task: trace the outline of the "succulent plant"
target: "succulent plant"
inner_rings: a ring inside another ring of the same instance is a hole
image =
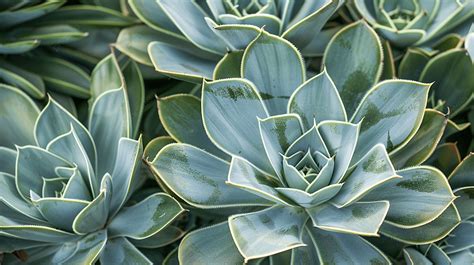
[[[458,211],[452,203],[455,198],[442,172],[430,166],[417,166],[430,156],[446,125],[446,117],[433,110],[425,110],[429,84],[405,80],[388,80],[378,83],[383,57],[380,43],[375,33],[362,21],[346,27],[331,40],[325,54],[323,72],[307,80],[302,56],[291,43],[280,37],[262,31],[243,52],[241,62],[227,65],[227,69],[240,69],[240,77],[228,78],[210,82],[204,81],[201,99],[187,95],[177,95],[159,100],[160,117],[167,132],[179,143],[163,146],[148,164],[164,188],[191,206],[209,211],[230,209],[240,213],[230,215],[227,221],[189,233],[181,242],[178,257],[181,264],[201,264],[218,263],[235,264],[270,257],[272,264],[321,264],[342,262],[388,264],[389,260],[383,253],[362,237],[381,234],[406,243],[423,244],[438,241],[459,223]],[[432,122],[440,118],[441,122],[433,127]],[[426,132],[440,135],[434,137]]]
[[[454,194],[458,197],[454,202],[462,219],[460,224],[451,232],[446,237],[435,243],[423,245],[409,245],[399,244],[387,238],[382,238],[374,241],[375,244],[385,250],[386,254],[391,255],[395,262],[402,261],[408,265],[418,264],[422,265],[435,264],[448,264],[457,265],[472,264],[474,261],[474,239],[472,236],[474,232],[474,212],[472,207],[474,198],[472,195],[474,192],[474,155],[470,154],[460,163],[456,167],[448,177],[450,184],[454,190]]]
[[[0,166],[0,252],[7,253],[19,250],[27,264],[92,264],[99,260],[101,264],[154,264],[138,249],[159,247],[179,238],[183,231],[169,224],[184,210],[175,199],[164,193],[141,194],[136,192],[145,179],[141,173],[142,145],[141,139],[134,140],[131,107],[126,91],[123,87],[107,90],[96,99],[92,107],[87,128],[52,98],[41,112],[25,93],[11,86],[0,85],[1,113],[2,134],[0,138],[0,155],[2,162]],[[6,255],[3,262],[7,264],[24,264],[15,255]]]
[[[275,0],[231,0],[185,1],[163,0],[154,1],[138,0],[128,0],[129,4],[135,13],[147,26],[135,26],[122,30],[117,40],[116,47],[139,62],[150,66],[154,65],[159,72],[172,77],[189,81],[200,83],[202,78],[213,79],[214,75],[214,68],[221,62],[229,60],[238,60],[240,53],[258,34],[262,26],[267,31],[273,34],[279,35],[292,42],[301,50],[304,56],[322,55],[327,42],[338,28],[332,26],[323,30],[326,23],[335,13],[337,9],[343,2],[339,0],[317,0],[297,1]]]
[[[117,36],[121,27],[133,25],[138,20],[123,15],[109,6],[105,7],[97,5],[66,5],[66,1],[58,0],[27,0],[23,1],[3,1],[0,5],[0,18],[2,22],[0,26],[0,81],[21,89],[34,99],[44,99],[47,92],[59,101],[70,100],[69,96],[77,98],[86,99],[90,97],[89,87],[90,83],[89,69],[93,68],[100,60],[110,52],[109,44],[113,42]]]
[[[428,46],[436,41],[441,37],[446,34],[454,32],[461,32],[466,33],[471,25],[474,14],[474,1],[468,0],[435,0],[429,1],[415,0],[411,1],[375,0],[354,0],[355,7],[365,20],[367,20],[382,37],[390,42],[394,47],[403,48],[413,46]]]

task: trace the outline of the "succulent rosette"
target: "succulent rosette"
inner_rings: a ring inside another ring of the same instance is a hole
[[[132,199],[144,179],[141,173],[142,141],[130,138],[133,133],[129,102],[124,88],[108,90],[99,96],[92,107],[87,128],[52,98],[41,112],[25,93],[11,86],[0,85],[2,115],[0,115],[4,133],[0,137],[1,148],[0,199],[0,253],[19,251],[22,261],[13,255],[5,255],[4,264],[93,264],[98,260],[102,264],[153,264],[138,248],[156,248],[178,238],[182,233],[178,228],[168,225],[184,210],[175,199],[164,193],[154,193],[141,200]],[[22,117],[21,123],[10,123],[9,117]]]
[[[163,125],[177,143],[164,146],[148,164],[162,186],[191,206],[202,209],[232,209],[241,213],[229,215],[227,221],[189,233],[180,244],[178,259],[183,264],[237,264],[269,258],[272,264],[319,264],[343,262],[389,264],[389,258],[361,236],[384,235],[407,243],[424,244],[436,241],[448,234],[459,222],[459,214],[452,202],[455,198],[442,172],[430,166],[417,166],[427,159],[440,137],[425,139],[425,113],[439,113],[425,109],[430,84],[404,80],[387,80],[379,83],[382,56],[380,43],[375,33],[364,23],[358,22],[345,28],[332,39],[325,54],[323,72],[307,79],[302,56],[290,42],[264,31],[246,48],[240,62],[226,65],[229,70],[240,69],[240,76],[209,82],[204,81],[201,100],[190,95],[178,95],[160,99],[158,103]],[[365,52],[363,58],[351,53],[351,49]],[[440,134],[445,127],[431,130]],[[349,53],[345,61],[338,59]],[[355,41],[347,44],[348,37]]]
[[[474,15],[474,2],[470,0],[440,0],[424,1],[420,0],[410,1],[380,0],[373,1],[371,0],[354,0],[355,6],[364,19],[370,23],[384,39],[388,40],[394,47],[403,48],[411,46],[424,46],[433,44],[441,37],[450,33],[460,33],[464,35],[468,32]]]
[[[164,0],[153,1],[135,0],[127,1],[134,12],[146,25],[130,27],[121,31],[116,43],[116,47],[139,62],[156,68],[161,73],[179,79],[200,83],[202,78],[211,79],[216,78],[214,71],[221,61],[236,60],[241,55],[241,51],[258,35],[261,28],[273,34],[281,36],[295,44],[304,56],[321,56],[330,38],[340,27],[337,23],[326,27],[326,23],[344,2],[339,0],[317,0],[297,1],[275,0],[232,0],[186,1]]]

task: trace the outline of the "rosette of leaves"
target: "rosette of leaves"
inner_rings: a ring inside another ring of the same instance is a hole
[[[471,25],[474,13],[474,2],[470,0],[450,0],[446,1],[440,0],[427,1],[415,0],[400,1],[394,0],[354,0],[355,7],[362,17],[369,22],[380,35],[394,46],[399,48],[403,48],[411,46],[422,46],[429,45],[444,35],[453,32],[462,32],[466,33]]]
[[[116,47],[139,62],[154,67],[161,73],[179,79],[200,83],[203,78],[214,79],[214,67],[223,62],[239,60],[242,50],[259,34],[260,28],[264,27],[266,31],[281,36],[295,44],[304,56],[312,56],[321,55],[329,39],[336,31],[335,25],[325,28],[326,22],[331,18],[343,1],[337,0],[318,0],[298,1],[276,0],[231,0],[185,1],[163,0],[156,1],[136,0],[128,0],[129,4],[133,11],[146,25],[127,28],[122,31],[117,40]]]
[[[9,253],[18,250],[23,261],[12,255],[6,255],[3,263],[8,264],[85,264],[92,264],[99,260],[101,264],[152,264],[153,257],[146,249],[166,245],[182,236],[182,231],[169,224],[184,210],[175,199],[164,193],[152,193],[145,196],[136,192],[145,179],[141,173],[142,139],[132,140],[133,126],[128,98],[124,88],[108,90],[97,98],[92,107],[87,128],[52,98],[41,112],[25,93],[13,87],[1,85],[2,127],[7,127],[1,137],[0,205],[0,252]],[[15,138],[16,142],[6,141]]]
[[[0,18],[2,22],[0,26],[0,81],[21,89],[34,99],[44,99],[47,92],[58,100],[63,101],[70,97],[85,99],[90,98],[90,70],[105,56],[110,52],[109,44],[115,41],[121,27],[129,26],[136,23],[137,19],[123,15],[120,11],[112,9],[112,6],[90,5],[76,4],[67,6],[66,1],[52,0],[35,1],[31,0],[24,1],[1,1],[0,6]]]
[[[201,99],[187,95],[177,95],[159,100],[160,117],[165,128],[175,142],[160,148],[155,142],[156,157],[147,164],[167,190],[191,206],[208,211],[233,209],[241,213],[229,216],[227,221],[189,233],[180,244],[178,257],[181,264],[207,264],[211,263],[240,264],[249,261],[260,261],[268,256],[272,264],[317,264],[344,262],[389,264],[385,255],[362,237],[382,234],[400,241],[422,244],[438,241],[459,223],[459,214],[452,202],[455,198],[442,172],[430,166],[417,166],[429,156],[440,137],[427,135],[427,131],[442,134],[447,119],[442,115],[439,127],[426,128],[432,122],[424,122],[432,111],[425,109],[429,85],[407,80],[389,80],[378,83],[381,70],[382,50],[377,36],[365,23],[359,22],[346,27],[331,40],[324,58],[325,71],[309,79],[306,78],[302,56],[291,43],[282,38],[263,31],[243,52],[242,60],[227,69],[241,69],[240,76],[204,83]],[[250,207],[260,207],[257,212]]]

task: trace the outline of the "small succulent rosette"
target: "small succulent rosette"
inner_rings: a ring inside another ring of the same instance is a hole
[[[354,0],[355,7],[365,20],[367,20],[380,35],[394,46],[400,48],[404,48],[412,46],[434,45],[440,38],[449,33],[459,33],[463,35],[467,33],[472,22],[474,6],[474,2],[467,0],[468,1],[448,0],[449,1],[439,0],[425,1],[421,0],[407,1],[385,0]]]
[[[261,28],[273,34],[281,36],[290,41],[300,49],[304,56],[321,56],[329,40],[341,26],[337,25],[327,25],[327,21],[333,16],[344,1],[336,0],[281,1],[277,0],[250,1],[246,0],[186,1],[165,0],[149,1],[132,0],[128,2],[135,13],[146,25],[129,27],[121,31],[116,43],[116,47],[139,62],[156,68],[161,73],[179,79],[200,83],[202,78],[215,79],[215,69],[222,61],[235,59],[248,44],[258,35]]]
[[[210,82],[204,81],[201,100],[192,96],[178,95],[159,100],[162,123],[176,142],[163,147],[149,165],[163,186],[188,204],[201,209],[232,209],[241,213],[230,215],[227,221],[188,234],[180,244],[178,256],[182,264],[237,264],[269,258],[273,264],[287,264],[289,260],[299,264],[323,264],[350,261],[356,264],[390,264],[388,257],[362,237],[382,235],[407,243],[424,244],[436,241],[448,234],[459,222],[459,214],[453,203],[455,197],[443,173],[434,167],[419,166],[433,151],[440,138],[426,137],[424,117],[439,118],[445,123],[447,118],[433,110],[425,110],[430,85],[409,80],[387,80],[379,83],[381,50],[377,36],[366,24],[359,22],[345,28],[332,39],[324,58],[324,71],[307,79],[302,56],[291,43],[282,38],[263,31],[243,52],[242,60],[225,66],[232,71],[238,69],[239,76]],[[444,126],[430,130],[441,135]],[[250,207],[261,207],[256,212]],[[356,41],[347,42],[356,35]]]
[[[184,210],[175,199],[164,193],[155,193],[136,203],[129,200],[145,179],[141,176],[142,141],[129,138],[132,133],[131,119],[126,94],[123,88],[107,91],[98,98],[92,107],[87,128],[52,98],[41,112],[25,93],[13,87],[0,85],[1,106],[16,112],[15,123],[9,123],[2,112],[2,126],[10,126],[10,134],[1,135],[2,162],[0,177],[0,252],[6,253],[20,251],[23,261],[12,255],[6,255],[3,263],[8,264],[93,264],[100,259],[100,264],[153,264],[138,248],[154,248],[178,238],[179,229],[169,225]],[[16,150],[10,148],[15,144],[7,139],[16,139]],[[20,122],[17,117],[25,117]]]

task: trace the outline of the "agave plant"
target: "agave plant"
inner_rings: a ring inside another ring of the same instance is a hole
[[[201,100],[188,95],[171,96],[158,101],[162,122],[168,132],[178,143],[165,145],[148,164],[163,186],[191,206],[203,209],[234,209],[243,213],[230,215],[227,221],[188,234],[180,245],[178,257],[181,264],[239,264],[270,256],[272,264],[320,264],[341,262],[389,264],[388,257],[360,236],[376,236],[380,233],[400,241],[418,244],[434,242],[443,237],[459,223],[459,214],[452,202],[455,198],[443,174],[431,166],[415,166],[425,160],[439,139],[425,133],[438,130],[424,126],[425,113],[429,84],[405,80],[390,80],[377,83],[380,74],[381,46],[375,33],[365,23],[359,22],[345,28],[331,40],[324,58],[325,71],[307,80],[302,56],[289,41],[263,31],[245,50],[240,61],[226,69],[241,68],[241,76],[209,82],[204,81]],[[338,56],[345,56],[349,49],[360,51],[365,60],[357,65],[346,65],[348,60],[358,64],[357,55],[348,56],[342,66]],[[392,160],[400,167],[408,167],[397,171]]]
[[[428,46],[447,33],[456,32],[461,32],[466,33],[471,25],[474,12],[474,2],[470,0],[451,0],[445,1],[441,0],[425,1],[416,0],[412,1],[372,0],[354,0],[355,6],[358,11],[377,31],[382,37],[398,48],[403,48],[411,46]]]
[[[161,73],[176,78],[200,83],[202,78],[213,79],[214,69],[220,61],[235,60],[241,55],[239,51],[244,49],[250,41],[258,35],[260,28],[264,27],[270,33],[279,35],[295,44],[297,48],[301,50],[304,56],[311,56],[322,55],[325,46],[337,27],[333,27],[323,30],[326,23],[344,1],[336,0],[315,0],[301,1],[267,0],[233,0],[185,1],[163,0],[156,1],[128,0],[129,4],[135,13],[147,26],[137,26],[125,29],[120,33],[116,44],[117,48],[143,64],[152,65]]]
[[[134,18],[128,17],[113,9],[97,5],[65,5],[67,1],[51,0],[42,1],[30,0],[23,1],[3,1],[0,5],[0,18],[2,22],[0,26],[0,81],[17,87],[21,89],[34,99],[44,99],[47,92],[58,100],[67,101],[64,96],[86,99],[90,97],[90,80],[89,71],[99,60],[110,52],[109,46],[116,38],[121,27],[130,26],[138,21]]]
[[[92,264],[99,260],[101,264],[153,264],[138,248],[155,248],[178,239],[182,232],[169,224],[184,210],[175,199],[164,193],[153,193],[138,201],[143,195],[134,196],[144,180],[141,170],[142,140],[132,140],[133,126],[128,98],[124,88],[107,90],[96,99],[92,107],[87,128],[52,98],[41,112],[25,93],[13,87],[1,85],[1,124],[8,128],[2,129],[1,143],[0,204],[0,252],[7,253],[20,250],[27,264]],[[7,255],[4,260],[5,264],[24,264],[13,255]]]

